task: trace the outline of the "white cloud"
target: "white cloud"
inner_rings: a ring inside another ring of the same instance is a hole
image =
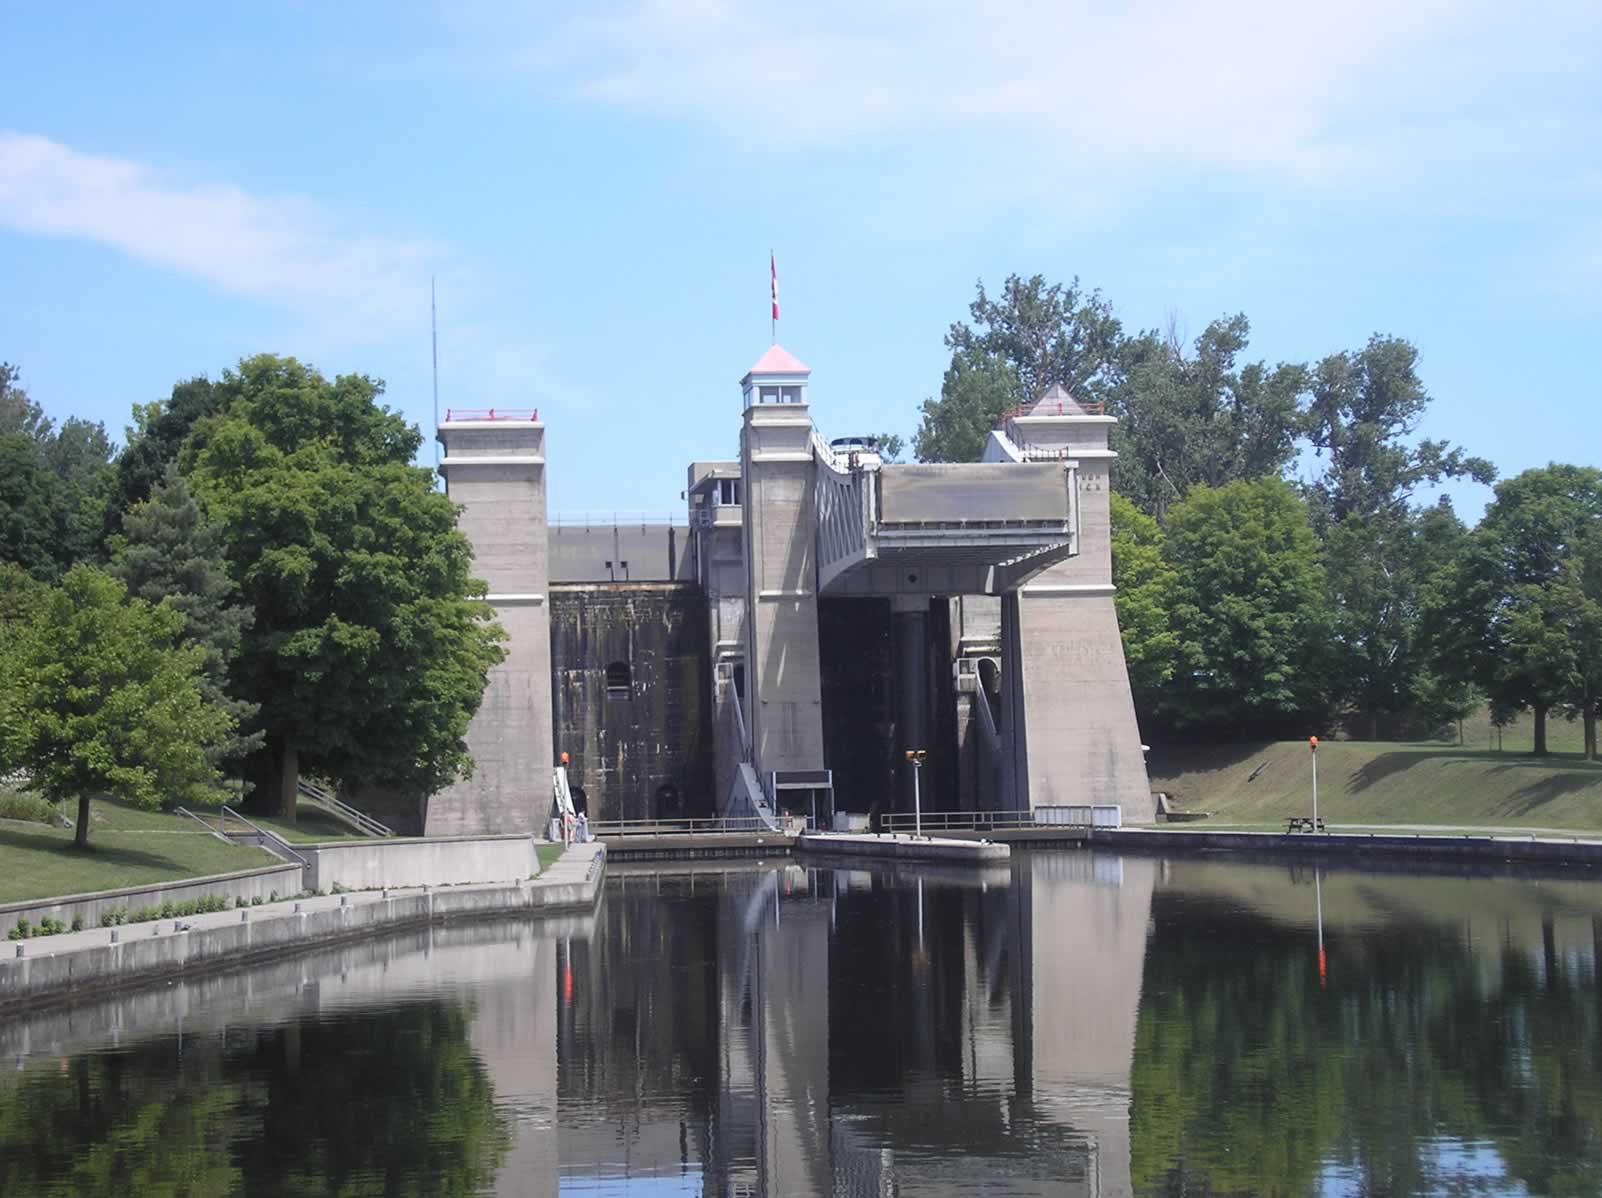
[[[1502,112],[1502,88],[1522,82],[1537,103],[1561,106],[1566,77],[1581,86],[1594,70],[1602,10],[1591,0],[1542,5],[1537,13],[1483,0],[1355,0],[1342,4],[1302,5],[1266,0],[1181,4],[1144,0],[1119,5],[1087,0],[894,0],[874,5],[855,0],[614,0],[552,30],[531,31],[519,64],[562,92],[639,112],[704,118],[756,142],[803,145],[864,141],[885,132],[984,137],[1007,142],[1009,159],[1032,150],[1043,174],[1115,166],[1138,178],[1196,169],[1269,174],[1304,183],[1360,177],[1457,139],[1452,130]]]
[[[199,279],[229,293],[283,307],[300,317],[338,326],[346,335],[383,335],[402,322],[415,325],[419,291],[441,249],[421,239],[376,235],[353,228],[308,199],[291,196],[256,196],[229,184],[174,182],[148,166],[118,158],[86,154],[43,137],[0,131],[0,226],[30,234],[85,239],[111,246],[137,259]]]

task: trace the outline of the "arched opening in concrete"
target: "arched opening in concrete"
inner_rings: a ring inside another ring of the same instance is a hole
[[[605,684],[608,697],[629,696],[632,687],[631,671],[627,662],[615,661],[605,667]]]

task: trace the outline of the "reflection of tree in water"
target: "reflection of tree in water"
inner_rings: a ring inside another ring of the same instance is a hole
[[[1442,1138],[1489,1143],[1510,1175],[1538,1194],[1602,1193],[1602,1031],[1596,966],[1552,952],[1510,946],[1490,962],[1442,925],[1396,923],[1380,932],[1349,934],[1332,947],[1328,988],[1320,991],[1310,935],[1231,908],[1203,909],[1191,898],[1181,914],[1159,893],[1145,968],[1132,1081],[1132,1176],[1138,1194],[1289,1194],[1309,1192],[1326,1162],[1342,1167],[1365,1194],[1429,1193],[1438,1188],[1436,1145]]]
[[[454,1004],[426,1003],[259,1029],[242,1042],[237,1032],[189,1037],[152,1041],[125,1050],[71,1058],[59,1070],[31,1068],[12,1084],[0,1086],[0,1194],[120,1194],[387,1195],[476,1193],[490,1184],[508,1143],[507,1129],[494,1108],[491,1082],[467,1043],[470,1015]]]

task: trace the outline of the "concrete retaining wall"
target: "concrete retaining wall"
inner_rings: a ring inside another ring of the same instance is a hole
[[[1316,834],[1245,833],[1092,829],[1089,836],[1090,844],[1118,849],[1190,853],[1211,851],[1292,853],[1333,855],[1429,858],[1443,860],[1602,865],[1602,841],[1414,834],[1366,834],[1344,833]]]
[[[532,877],[537,869],[534,838],[523,833],[497,836],[435,838],[427,840],[367,840],[296,846],[307,860],[305,890],[330,892],[335,886],[355,890],[390,887],[437,886],[516,881]]]
[[[85,928],[98,928],[103,914],[116,908],[135,910],[168,902],[178,903],[215,895],[246,900],[291,897],[305,889],[300,866],[288,863],[245,871],[44,900],[26,900],[0,905],[0,937],[24,918],[37,927],[45,917],[57,919],[70,926],[75,918],[81,917]]]
[[[21,943],[22,956],[0,957],[0,1008],[34,1004],[228,966],[449,918],[570,912],[592,908],[604,879],[605,847],[590,845],[572,847],[542,880],[436,890],[330,896],[189,917],[179,929],[171,919],[113,929],[61,935]]]
[[[797,851],[810,855],[865,857],[891,860],[981,864],[1007,860],[1011,852],[1007,845],[976,840],[919,838],[896,835],[807,834],[797,840]]]

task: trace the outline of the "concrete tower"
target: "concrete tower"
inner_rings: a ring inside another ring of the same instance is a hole
[[[1001,432],[1029,458],[1077,461],[1079,536],[1078,554],[1048,569],[1002,598],[1002,706],[1007,734],[1003,788],[1021,811],[1044,805],[1118,804],[1128,821],[1151,821],[1155,816],[1114,604],[1110,552],[1109,478],[1116,453],[1108,448],[1108,433],[1117,420],[1102,413],[1101,404],[1081,405],[1055,385],[1026,410],[1010,416]]]
[[[440,465],[450,498],[461,508],[460,528],[472,543],[474,575],[487,581],[488,599],[508,637],[505,660],[491,670],[481,707],[471,723],[466,740],[476,766],[473,776],[434,795],[428,802],[425,834],[444,835],[529,832],[543,825],[551,800],[552,752],[550,637],[547,603],[548,551],[545,476],[545,429],[535,412],[487,411],[448,411],[437,433],[446,453]]]
[[[773,772],[816,771],[824,768],[817,602],[816,539],[816,474],[813,463],[813,430],[807,398],[808,367],[774,344],[741,380],[745,406],[741,445],[741,474],[744,487],[744,555],[747,574],[745,631],[748,705],[755,767],[764,779]]]

